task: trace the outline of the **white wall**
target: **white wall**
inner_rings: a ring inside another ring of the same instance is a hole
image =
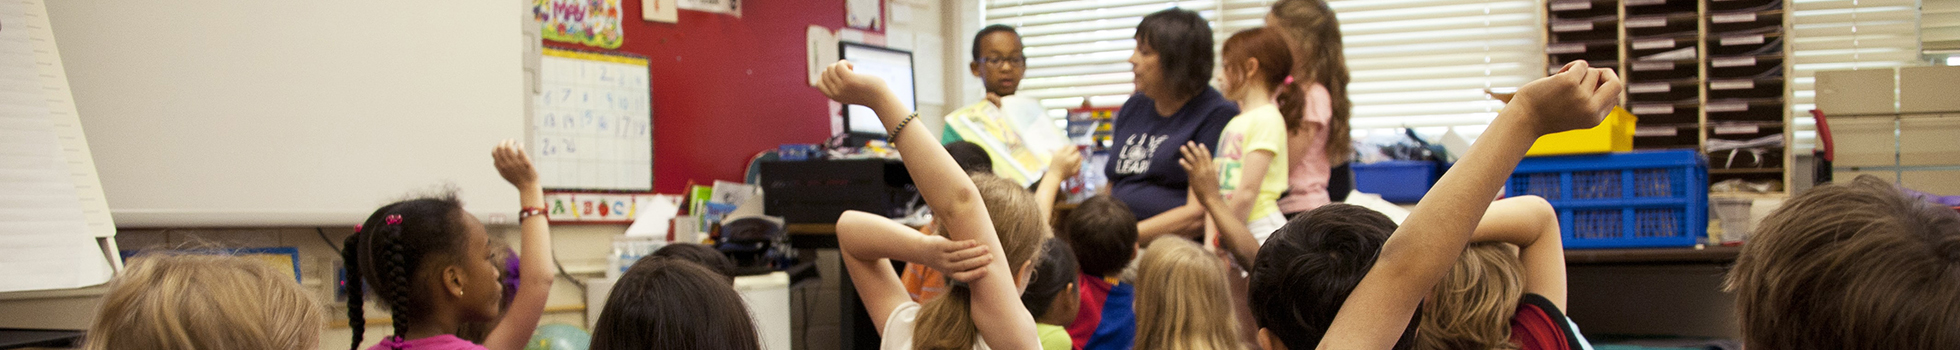
[[[352,225],[376,207],[406,193],[446,183],[457,185],[471,211],[504,213],[515,207],[515,192],[495,174],[488,153],[497,141],[525,137],[522,22],[528,17],[528,1],[412,1],[359,0],[318,2],[49,1],[51,21],[112,212],[120,227],[178,227],[316,225]]]

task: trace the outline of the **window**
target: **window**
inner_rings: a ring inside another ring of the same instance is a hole
[[[1863,69],[1888,69],[1902,66],[1921,65],[1923,61],[1920,49],[1918,0],[1790,0],[1793,8],[1791,34],[1792,70],[1791,79],[1792,99],[1790,103],[1793,120],[1793,151],[1806,154],[1816,146],[1815,121],[1809,113],[1815,108],[1815,73],[1820,71]]]
[[[1349,97],[1354,103],[1353,129],[1408,127],[1485,126],[1502,105],[1484,95],[1486,87],[1515,87],[1545,74],[1542,29],[1537,0],[1337,0],[1329,2],[1341,21],[1351,77]],[[1098,107],[1120,106],[1134,90],[1127,60],[1134,47],[1134,28],[1144,15],[1173,6],[1194,10],[1211,21],[1219,42],[1239,29],[1261,26],[1273,0],[1157,1],[1121,0],[985,0],[983,17],[986,23],[1013,25],[1022,33],[1029,62],[1021,93],[1038,99],[1056,115],[1087,102]]]

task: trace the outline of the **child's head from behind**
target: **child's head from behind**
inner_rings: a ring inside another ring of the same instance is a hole
[[[731,284],[735,274],[735,263],[719,251],[706,245],[694,243],[673,243],[662,247],[654,252],[653,256],[679,259],[693,262],[707,268],[728,280]]]
[[[653,349],[721,350],[757,350],[761,348],[755,327],[744,302],[725,277],[699,264],[682,259],[655,256],[642,259],[634,264],[614,286],[593,329],[591,346],[593,350]]]
[[[1220,85],[1228,99],[1237,100],[1244,100],[1251,89],[1273,89],[1281,86],[1292,72],[1293,60],[1289,47],[1277,30],[1261,27],[1257,27],[1240,31],[1234,34],[1225,41],[1221,50],[1224,72],[1220,77]]]
[[[1079,297],[1076,294],[1075,284],[1079,275],[1079,269],[1072,250],[1066,242],[1057,237],[1052,237],[1045,240],[1041,255],[1038,259],[1021,299],[1023,303],[1037,322],[1055,325],[1067,325],[1072,323],[1077,311]]]
[[[1136,287],[1135,308],[1137,324],[1135,348],[1143,350],[1174,349],[1197,350],[1240,350],[1236,318],[1232,316],[1231,292],[1226,278],[1227,270],[1220,257],[1207,252],[1195,243],[1181,237],[1165,236],[1154,241],[1140,259]]]
[[[1031,193],[1013,181],[987,174],[969,174],[979,192],[1018,288],[1026,288],[1033,267],[1046,239],[1052,237],[1049,227],[1043,221]],[[919,349],[970,349],[978,333],[970,316],[971,290],[965,286],[956,284],[948,287],[946,294],[922,304],[915,332],[920,335],[915,337],[913,347]]]
[[[1318,344],[1349,295],[1373,266],[1380,250],[1397,225],[1379,212],[1349,204],[1330,204],[1293,219],[1274,233],[1257,254],[1249,281],[1249,305],[1261,330],[1261,342],[1270,342],[1269,350],[1281,345],[1286,349],[1313,349]],[[1412,321],[1397,345],[1397,349],[1411,346],[1415,325]]]
[[[1742,250],[1727,281],[1727,289],[1734,294],[1745,347],[1775,349],[1932,349],[1960,344],[1960,264],[1960,215],[1951,209],[1908,197],[1889,184],[1868,175],[1850,182],[1813,188],[1790,200],[1763,220]]]
[[[970,173],[993,173],[991,156],[978,144],[967,141],[954,141],[943,146],[963,171]]]
[[[127,268],[110,283],[88,335],[85,349],[268,349],[287,350],[316,348],[323,323],[323,311],[307,290],[297,284],[290,273],[283,273],[258,260],[235,256],[180,254],[152,254],[133,259]]]
[[[1070,212],[1061,222],[1061,236],[1067,240],[1073,249],[1082,273],[1097,276],[1108,277],[1120,272],[1128,265],[1135,254],[1138,234],[1137,219],[1127,205],[1111,196],[1099,195],[1086,200]]]
[[[446,313],[465,322],[479,322],[497,318],[503,288],[498,271],[501,267],[489,245],[489,236],[483,225],[465,211],[452,194],[397,202],[377,209],[344,244],[343,257],[349,276],[347,286],[350,305],[360,305],[365,297],[360,291],[365,287],[379,303],[391,310],[396,336],[401,336],[408,327],[437,313]],[[355,346],[361,343],[364,315],[360,307],[348,309]]]
[[[1503,244],[1486,242],[1470,245],[1447,274],[1431,291],[1430,298],[1423,306],[1416,339],[1417,349],[1515,349],[1519,346],[1510,341],[1510,322],[1524,293],[1522,276],[1523,266],[1510,247]]]

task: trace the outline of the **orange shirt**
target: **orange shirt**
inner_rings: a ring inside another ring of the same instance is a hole
[[[923,303],[945,293],[947,289],[946,277],[940,272],[919,264],[907,264],[901,274],[901,281],[909,295],[914,302]],[[932,228],[936,225],[929,223],[920,229],[921,234],[932,235],[936,234]]]

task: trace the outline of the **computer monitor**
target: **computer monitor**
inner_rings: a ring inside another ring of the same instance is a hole
[[[890,91],[897,95],[907,110],[916,110],[916,94],[912,56],[910,52],[850,42],[840,42],[840,58],[851,62],[856,72],[884,78]],[[847,142],[854,144],[861,144],[870,140],[887,138],[887,131],[874,112],[870,108],[859,105],[848,105],[843,112],[845,130],[849,135]]]

